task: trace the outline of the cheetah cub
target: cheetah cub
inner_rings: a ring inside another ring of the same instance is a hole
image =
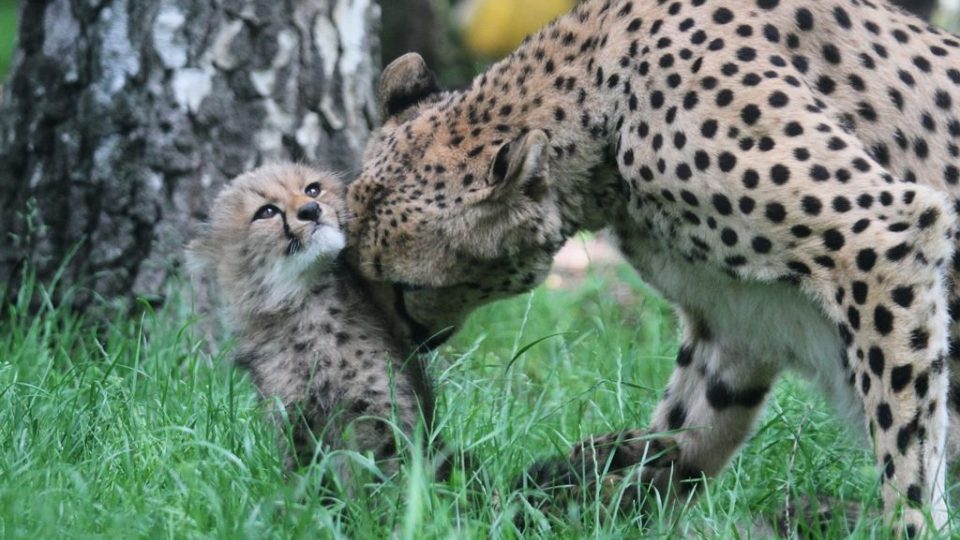
[[[365,282],[340,260],[344,240],[345,209],[344,186],[335,175],[299,165],[268,165],[235,178],[215,198],[207,227],[187,248],[188,259],[195,271],[211,273],[228,304],[236,340],[234,363],[248,369],[263,398],[281,403],[292,427],[292,449],[286,455],[288,469],[311,461],[317,442],[328,449],[349,449],[372,454],[386,472],[396,471],[395,433],[387,424],[392,421],[406,434],[412,434],[422,413],[429,425],[432,414],[432,395],[418,360],[407,361],[404,349],[392,336],[387,315],[376,307]],[[344,460],[336,465],[341,481],[349,477],[348,465]]]

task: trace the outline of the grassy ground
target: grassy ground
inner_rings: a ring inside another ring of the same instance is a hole
[[[666,306],[648,293],[627,267],[596,273],[572,290],[545,289],[482,309],[452,343],[429,360],[440,394],[441,437],[471,451],[480,463],[480,478],[468,483],[461,475],[448,483],[434,484],[418,451],[394,480],[348,496],[321,487],[330,472],[329,456],[318,456],[317,463],[292,479],[283,478],[277,439],[246,376],[207,354],[190,333],[192,321],[186,300],[174,303],[176,308],[135,321],[118,321],[110,331],[96,334],[65,313],[51,308],[37,318],[15,316],[0,329],[0,538],[168,537],[185,538],[453,538],[518,537],[513,517],[524,509],[518,494],[510,490],[513,478],[537,456],[556,454],[584,435],[644,424],[669,373],[676,346],[675,322]],[[796,381],[787,380],[778,388],[754,438],[719,481],[712,482],[698,501],[673,510],[656,511],[645,522],[637,515],[598,520],[604,509],[592,502],[550,519],[529,513],[526,537],[764,537],[753,526],[782,507],[784,498],[826,493],[850,501],[873,501],[878,479],[857,441],[837,425],[816,395]],[[875,538],[876,519],[861,520],[854,537]],[[351,456],[361,468],[367,463],[363,456]]]

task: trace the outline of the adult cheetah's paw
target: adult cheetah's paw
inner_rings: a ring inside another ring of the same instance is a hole
[[[634,432],[626,432],[617,434],[587,439],[578,443],[568,457],[554,458],[535,462],[514,484],[514,490],[524,490],[524,499],[531,507],[546,514],[556,515],[573,504],[588,505],[599,504],[610,513],[627,512],[635,508],[650,488],[669,489],[669,479],[676,463],[681,459],[679,449],[673,438]]]

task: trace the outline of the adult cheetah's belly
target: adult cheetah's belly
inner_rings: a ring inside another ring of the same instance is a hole
[[[677,306],[684,324],[685,340],[706,339],[715,341],[725,352],[724,358],[732,362],[746,362],[760,369],[793,370],[816,382],[828,396],[839,413],[848,418],[857,429],[863,429],[862,405],[849,382],[849,375],[843,361],[844,346],[838,331],[815,302],[794,286],[782,283],[743,282],[705,264],[694,264],[662,248],[653,240],[632,242],[627,251],[633,254],[629,259],[645,281]]]

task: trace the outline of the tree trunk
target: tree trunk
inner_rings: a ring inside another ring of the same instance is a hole
[[[204,216],[212,196],[225,180],[265,161],[285,159],[303,160],[350,171],[356,167],[376,114],[372,84],[378,67],[378,4],[373,0],[31,0],[22,2],[19,41],[0,110],[0,277],[9,279],[8,293],[15,294],[25,267],[33,268],[40,282],[50,281],[71,251],[61,279],[75,288],[72,305],[83,310],[98,296],[124,307],[133,297],[162,298],[165,283],[180,263],[183,246]]]
[[[408,52],[416,52],[423,56],[429,66],[437,66],[441,61],[444,38],[434,0],[381,0],[382,8],[382,60],[384,65]]]
[[[450,0],[380,0],[382,12],[382,27],[381,31],[382,65],[388,65],[391,61],[408,52],[416,52],[423,56],[427,64],[437,75],[442,85],[450,87],[457,87],[467,84],[476,73],[475,61],[469,57],[453,30]],[[528,0],[513,0],[519,2]]]
[[[913,13],[926,20],[930,20],[931,17],[937,6],[937,0],[893,0],[894,3]]]

